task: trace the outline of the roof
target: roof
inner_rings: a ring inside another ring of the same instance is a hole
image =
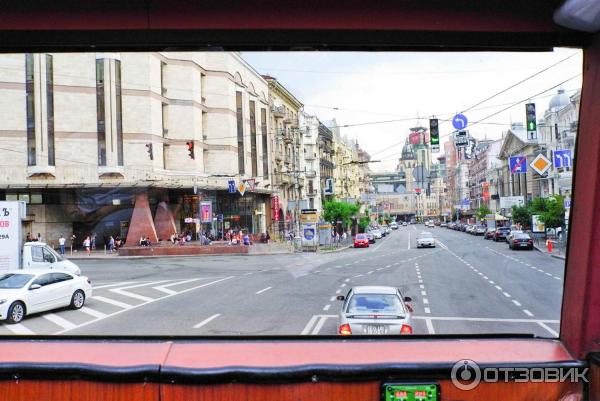
[[[24,274],[28,274],[37,275],[49,273],[68,273],[70,272],[60,269],[38,269],[32,268],[34,269],[26,269],[10,270],[4,273]]]
[[[388,286],[359,286],[351,288],[355,294],[396,294],[398,290],[397,288]]]

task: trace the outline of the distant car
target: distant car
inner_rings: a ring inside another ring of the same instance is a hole
[[[464,232],[466,231],[468,225],[461,223],[459,226],[459,231]]]
[[[85,301],[92,296],[92,287],[87,277],[75,275],[69,272],[46,269],[23,269],[0,274],[0,319],[5,320],[9,323],[20,323],[26,315],[69,306],[74,309],[79,309],[84,306]]]
[[[344,302],[340,312],[338,334],[343,335],[375,335],[412,334],[411,298],[403,296],[398,288],[384,286],[360,286],[351,288],[347,295],[338,295],[337,299]]]
[[[390,225],[390,228],[393,230],[397,230],[398,228],[398,224],[396,222],[392,222]]]
[[[502,240],[506,240],[507,235],[510,233],[510,228],[506,227],[500,227],[498,228],[497,228],[494,234],[493,240],[496,242]]]
[[[366,235],[369,242],[369,244],[374,244],[376,242],[375,237],[372,232],[368,232],[364,234]]]
[[[486,231],[486,227],[485,227],[482,225],[475,225],[473,231],[471,232],[475,235],[484,235]]]
[[[369,240],[366,234],[358,234],[355,236],[354,243],[354,248],[365,247],[369,247]]]
[[[512,229],[506,236],[506,242],[509,243],[516,234],[522,234],[525,232],[521,230],[516,230]]]
[[[465,226],[464,232],[467,233],[471,234],[472,230],[474,227],[473,225],[469,224]]]
[[[448,223],[444,222],[441,222],[440,225],[440,227],[448,227]]]
[[[370,230],[372,231],[370,232],[374,235],[375,239],[381,239],[383,237],[382,233],[379,229]]]
[[[515,233],[510,239],[508,244],[509,248],[513,250],[520,249],[524,249],[533,250],[533,240],[528,234],[524,233]]]
[[[486,240],[495,238],[494,237],[494,235],[496,230],[497,229],[488,227],[485,231],[484,236],[484,237]]]
[[[438,220],[437,219],[434,223],[435,226],[441,226],[441,222]]]
[[[427,221],[426,223],[425,221],[425,226],[427,227],[434,228],[435,226],[433,222],[434,221]]]
[[[408,224],[405,220],[403,223],[402,221],[402,226],[407,226]]]
[[[426,247],[435,247],[435,241],[432,234],[429,232],[421,232],[417,237],[417,248]]]

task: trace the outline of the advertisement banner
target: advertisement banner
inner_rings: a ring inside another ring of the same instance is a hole
[[[277,195],[276,195],[271,198],[271,204],[273,219],[275,221],[279,221],[281,217],[279,214],[280,207],[279,206],[279,199]]]
[[[5,272],[9,270],[18,269],[20,265],[21,239],[20,204],[24,208],[24,203],[16,201],[0,201],[0,272]]]
[[[509,196],[507,197],[500,197],[500,208],[503,209],[510,209],[514,206],[523,206],[525,203],[524,196]]]
[[[545,224],[539,219],[540,215],[532,215],[532,232],[537,233],[544,233],[545,231]]]
[[[315,223],[302,223],[302,246],[314,246],[318,245],[317,224]]]
[[[210,202],[203,202],[205,201],[201,202],[201,223],[212,223],[212,203]]]

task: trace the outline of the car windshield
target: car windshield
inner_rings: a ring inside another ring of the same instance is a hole
[[[0,277],[0,289],[18,289],[23,287],[35,276],[27,274],[6,274],[1,276]]]
[[[559,333],[571,201],[581,100],[582,50],[571,48],[511,52],[453,51],[352,52],[340,51],[177,51],[119,51],[111,44],[111,51],[0,53],[0,274],[20,274],[21,269],[55,269],[88,277],[94,290],[82,310],[49,310],[25,317],[22,332],[44,335],[201,336],[337,335],[344,302],[336,299],[353,288],[393,287],[413,300],[412,332],[419,335],[500,335],[506,332],[556,338]],[[510,228],[529,234],[532,242],[513,245]],[[14,335],[13,327],[0,322],[0,335]]]
[[[348,302],[346,313],[352,315],[383,314],[393,315],[404,314],[404,309],[398,296],[393,294],[354,294]]]

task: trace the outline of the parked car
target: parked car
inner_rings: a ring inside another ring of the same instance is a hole
[[[434,228],[435,226],[433,221],[427,221],[426,223],[425,221],[425,226],[427,227]]]
[[[375,237],[372,232],[368,232],[364,234],[366,235],[369,242],[369,244],[374,244],[376,241]]]
[[[440,225],[440,227],[448,227],[448,223],[444,222],[441,222]]]
[[[506,236],[506,242],[509,243],[516,234],[520,234],[525,233],[521,230],[511,229],[511,230]]]
[[[468,225],[464,224],[461,223],[459,227],[459,230],[463,232],[466,232],[467,226]]]
[[[496,242],[502,240],[506,240],[506,238],[510,232],[510,228],[506,227],[500,227],[496,229],[493,239]]]
[[[84,306],[85,301],[92,296],[92,289],[90,281],[87,277],[76,275],[66,271],[60,271],[49,269],[23,269],[5,273],[0,276],[0,319],[5,320],[9,323],[20,323],[27,315],[69,306],[74,309],[79,309]]]
[[[398,224],[396,222],[392,222],[391,224],[390,222],[390,228],[393,230],[397,230],[398,228]]]
[[[486,227],[485,227],[482,225],[475,225],[472,231],[473,234],[478,236],[479,235],[484,235],[486,231]]]
[[[417,248],[426,247],[435,247],[435,241],[432,234],[429,232],[422,232],[418,235],[417,240]]]
[[[485,231],[484,236],[484,237],[486,240],[493,239],[495,234],[496,229],[488,227]]]
[[[469,224],[467,225],[466,226],[464,232],[470,234],[472,233],[472,228],[473,230],[474,226]]]
[[[383,237],[382,232],[378,229],[374,229],[370,232],[374,235],[375,239],[381,239]]]
[[[358,234],[355,236],[354,243],[354,248],[365,247],[369,247],[369,240],[366,234]]]
[[[508,244],[509,248],[513,250],[520,249],[524,249],[533,250],[533,240],[528,234],[524,233],[515,233],[510,239]]]
[[[402,221],[402,226],[407,226],[408,224],[405,220],[403,223]]]
[[[411,298],[403,296],[398,288],[383,286],[359,286],[351,288],[347,295],[338,295],[337,300],[344,301],[340,313],[338,334],[343,335],[372,335],[413,334],[411,317],[412,307],[410,306]]]

